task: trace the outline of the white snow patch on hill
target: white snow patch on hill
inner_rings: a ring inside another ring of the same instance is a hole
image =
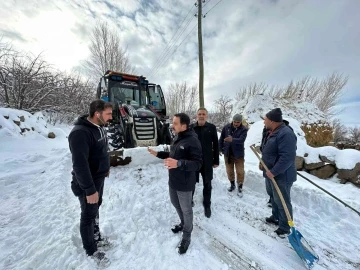
[[[289,118],[295,119],[302,124],[308,123],[308,124],[321,122],[319,121],[325,122],[326,120],[324,113],[317,108],[314,104],[308,102],[300,101],[295,101],[291,99],[287,99],[283,98],[275,99],[267,95],[257,95],[246,100],[242,101],[238,106],[239,111],[243,113],[243,115],[247,122],[251,124],[256,122],[260,120],[264,117],[266,113],[275,108],[281,108],[283,114],[283,118],[287,120]]]

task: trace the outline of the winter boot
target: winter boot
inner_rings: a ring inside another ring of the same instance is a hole
[[[230,181],[231,183],[231,185],[228,189],[229,192],[232,192],[235,188],[235,181]]]
[[[211,217],[211,210],[210,206],[205,206],[204,208],[204,212],[206,217],[209,218]]]
[[[274,224],[275,225],[279,225],[279,221],[273,218],[273,216],[271,216],[265,219],[266,223]]]
[[[179,254],[183,254],[186,253],[190,244],[190,240],[188,240],[182,239],[178,247],[178,252]]]
[[[177,233],[183,230],[183,226],[180,222],[180,224],[176,225],[172,228],[171,229],[173,233]]]
[[[286,231],[280,228],[278,228],[278,229],[274,231],[279,237],[284,238],[289,234],[290,234],[290,231]]]
[[[110,241],[108,237],[102,237],[101,234],[97,240],[95,240],[95,242],[98,248],[102,250],[102,251],[106,251],[112,248],[113,247],[113,243],[111,242]]]
[[[104,252],[100,251],[96,251],[91,257],[94,259],[99,267],[104,268],[110,265],[110,260],[106,257]]]
[[[242,193],[242,190],[243,184],[238,184],[238,193]]]

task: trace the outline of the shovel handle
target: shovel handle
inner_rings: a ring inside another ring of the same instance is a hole
[[[288,220],[288,223],[290,227],[294,227],[294,223],[292,219],[286,204],[281,192],[274,178],[272,177],[270,178],[279,196],[284,209]],[[259,154],[256,150],[254,145],[251,145],[250,147],[259,160],[263,167],[266,171],[270,171],[266,165],[263,161]]]

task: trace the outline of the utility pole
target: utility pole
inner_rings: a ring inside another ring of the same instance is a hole
[[[204,74],[203,57],[202,38],[202,1],[204,0],[198,0],[198,37],[199,57],[199,103],[200,107],[204,107],[204,93],[203,89],[204,81]]]

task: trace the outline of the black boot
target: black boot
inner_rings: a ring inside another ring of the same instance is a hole
[[[235,181],[230,181],[231,183],[231,185],[228,189],[229,192],[232,192],[235,188]]]
[[[274,218],[272,217],[274,216],[269,216],[271,217],[265,218],[266,223],[277,225],[279,225],[279,220],[277,220]]]
[[[183,254],[186,253],[187,250],[190,244],[190,240],[188,240],[182,239],[178,247],[178,252],[179,254]]]
[[[181,224],[177,224],[179,225],[176,225],[172,228],[171,229],[173,233],[177,233],[183,230],[183,225]]]
[[[206,206],[205,208],[204,206],[204,212],[206,217],[209,218],[211,217],[211,210],[210,206]]]
[[[238,193],[241,193],[242,191],[242,187],[243,185],[242,184],[238,184]]]

